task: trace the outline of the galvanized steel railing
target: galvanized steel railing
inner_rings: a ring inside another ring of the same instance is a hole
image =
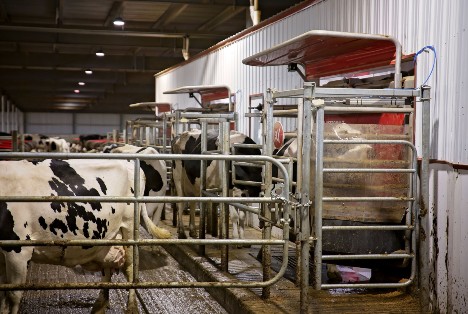
[[[129,282],[121,283],[102,282],[82,283],[50,283],[0,284],[0,291],[11,290],[27,290],[82,289],[99,289],[106,288],[119,289],[203,287],[244,288],[267,287],[278,281],[284,274],[287,267],[288,255],[288,220],[283,221],[283,239],[279,240],[265,239],[245,239],[241,240],[219,239],[140,239],[139,230],[139,203],[157,203],[193,201],[205,203],[213,201],[214,197],[139,196],[140,171],[135,171],[134,180],[135,191],[133,197],[107,196],[97,196],[93,197],[83,196],[1,196],[0,200],[7,202],[95,202],[118,203],[134,203],[134,228],[133,239],[123,240],[116,239],[110,240],[55,240],[51,241],[31,240],[0,240],[0,247],[23,246],[100,246],[125,245],[134,247],[133,256],[134,278],[129,278]],[[140,282],[138,276],[138,267],[139,263],[138,246],[161,245],[249,245],[269,246],[274,245],[283,245],[283,263],[278,273],[273,277],[261,282],[245,282],[241,281],[219,282]],[[283,165],[271,157],[265,156],[202,155],[144,154],[114,154],[44,153],[0,153],[0,160],[9,159],[45,159],[49,158],[62,159],[87,159],[134,160],[135,169],[139,169],[140,160],[220,160],[246,162],[262,162],[274,164],[280,169],[286,179],[288,179],[288,173]],[[267,197],[216,197],[215,201],[219,203],[271,203],[280,202]],[[286,218],[288,214],[288,205],[284,204],[284,214]],[[286,196],[289,192],[287,186],[283,191]]]

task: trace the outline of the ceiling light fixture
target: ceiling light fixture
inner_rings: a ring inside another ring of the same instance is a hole
[[[105,55],[105,54],[101,48],[100,50],[96,51],[95,55],[99,57],[104,57]]]
[[[76,89],[73,91],[78,94],[79,92],[80,94],[80,90]]]
[[[85,72],[86,74],[90,75],[94,72],[90,69],[86,69]]]
[[[125,21],[120,17],[118,17],[114,19],[113,24],[116,26],[121,26],[125,25]]]
[[[85,85],[85,82],[78,82],[78,85],[83,86]]]

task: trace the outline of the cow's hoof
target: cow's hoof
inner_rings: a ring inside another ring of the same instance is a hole
[[[185,233],[185,232],[181,233],[178,233],[178,239],[187,239],[187,237]]]
[[[139,312],[138,307],[134,306],[136,307],[128,307],[125,312],[125,314],[139,314]]]
[[[190,237],[193,238],[198,238],[198,236],[196,232],[194,231],[190,231],[189,234]]]
[[[93,305],[91,312],[93,314],[105,314],[107,308],[109,308],[109,303],[101,300],[97,300]]]

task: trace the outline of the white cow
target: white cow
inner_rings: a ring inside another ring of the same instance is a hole
[[[186,160],[175,160],[173,163],[173,178],[176,189],[177,196],[200,196],[200,161]],[[197,130],[183,132],[172,144],[172,152],[176,154],[200,154],[201,132]],[[236,143],[247,144],[256,144],[251,138],[237,131],[231,131],[230,136],[231,149],[235,155],[261,155],[260,149],[254,148],[233,148],[232,145]],[[230,206],[230,214],[233,225],[233,238],[244,238],[244,229],[245,213],[242,211]],[[261,168],[246,166],[236,166],[236,180],[260,181],[262,176]],[[207,161],[207,188],[219,188],[221,185],[221,178],[219,174],[219,161]],[[259,186],[251,186],[239,184],[234,185],[230,184],[231,193],[235,196],[245,196],[258,197],[261,191]],[[207,133],[207,146],[208,150],[218,150],[218,130],[209,130]],[[190,207],[189,236],[196,237],[195,218],[195,203],[191,202]],[[186,238],[182,218],[183,204],[178,202],[178,234],[179,238]],[[225,175],[230,177],[229,169]]]
[[[134,204],[120,203],[78,202],[24,203],[0,201],[0,240],[55,240],[132,238],[134,217]],[[0,196],[132,196],[134,192],[134,164],[123,160],[47,160],[39,161],[0,161]],[[11,283],[18,284],[25,283],[29,261],[73,267],[79,265],[88,270],[104,269],[103,280],[110,281],[113,268],[118,268],[123,265],[127,278],[132,275],[132,247],[82,246],[57,247],[29,246],[5,247],[0,248],[0,283]],[[0,293],[0,313],[18,313],[22,291],[7,291]],[[147,228],[155,238],[167,238],[171,236],[169,232],[153,224],[146,212],[146,206],[141,204],[139,211]],[[108,293],[103,289],[93,307],[93,313],[104,313],[108,303]],[[127,308],[128,312],[138,312],[135,293],[130,290]],[[140,170],[141,186],[145,188],[146,178],[144,172]]]
[[[52,152],[69,153],[70,151],[70,145],[65,139],[56,137],[52,137],[52,138],[45,139],[44,142],[46,147],[46,151],[48,152]]]
[[[140,166],[144,172],[147,179],[151,184],[146,185],[144,193],[145,196],[162,196],[166,195],[167,185],[167,171],[166,162],[163,160],[140,160]],[[133,154],[137,153],[146,154],[159,154],[153,147],[139,147],[127,144],[120,147],[115,147],[110,150],[111,153],[122,153]],[[162,212],[165,205],[164,203],[148,203],[146,204],[148,215],[156,226],[160,221]]]

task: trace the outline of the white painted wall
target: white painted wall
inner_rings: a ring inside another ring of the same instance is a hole
[[[83,134],[99,134],[104,135],[115,130],[122,131],[125,127],[125,120],[133,120],[137,118],[153,118],[155,114],[146,114],[142,115],[134,114],[100,114],[78,113],[58,113],[36,112],[25,113],[25,133],[38,133],[46,135],[60,135]]]
[[[268,87],[282,90],[300,87],[302,83],[295,73],[287,73],[284,67],[266,68],[247,67],[241,63],[244,58],[310,30],[318,29],[393,35],[401,42],[404,54],[414,53],[426,45],[433,45],[437,51],[437,67],[426,84],[432,86],[431,99],[431,158],[445,164],[432,164],[430,202],[425,221],[435,221],[423,232],[429,237],[420,244],[432,253],[422,263],[429,266],[434,265],[434,269],[429,271],[429,280],[422,282],[420,287],[429,294],[425,297],[430,299],[429,311],[445,313],[466,313],[468,308],[468,265],[468,196],[468,172],[454,169],[453,165],[468,165],[468,106],[466,100],[468,96],[468,60],[467,56],[468,40],[468,0],[352,0],[318,1],[313,5],[282,20],[258,30],[204,57],[156,77],[156,101],[173,103],[177,109],[197,105],[185,95],[163,95],[164,91],[187,85],[227,84],[236,95],[238,110],[242,117],[247,110],[249,95],[265,92]],[[423,83],[428,76],[433,62],[433,55],[424,53],[417,60],[417,86]],[[240,119],[239,130],[248,132],[247,120]],[[420,135],[420,120],[416,132]]]

